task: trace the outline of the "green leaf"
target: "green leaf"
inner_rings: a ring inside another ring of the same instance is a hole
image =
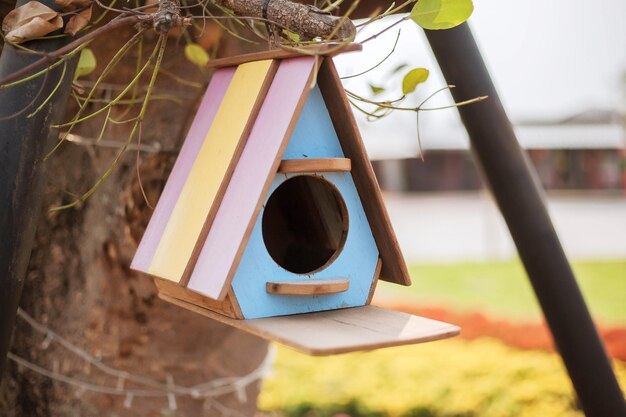
[[[88,75],[95,70],[97,63],[96,58],[93,52],[90,48],[84,48],[81,52],[75,73],[74,80],[84,76]]]
[[[283,29],[283,34],[285,34],[289,39],[295,43],[299,43],[301,42],[301,38],[299,34],[295,33],[285,29]]]
[[[469,18],[473,11],[473,5],[472,0],[419,0],[412,9],[410,16],[418,25],[426,29],[436,30],[443,29],[450,29],[463,23]]]
[[[370,89],[373,94],[376,95],[377,95],[385,91],[385,88],[380,86],[377,86],[373,84],[369,84]]]
[[[428,79],[429,73],[428,69],[420,68],[415,68],[408,72],[404,77],[402,83],[402,91],[404,95],[411,93],[415,91],[418,85],[424,82]]]
[[[200,67],[206,66],[210,59],[208,54],[204,48],[196,43],[190,43],[185,46],[184,53],[186,58],[192,63]]]
[[[402,63],[391,70],[390,74],[395,74],[404,69],[409,66],[408,65],[407,63]]]

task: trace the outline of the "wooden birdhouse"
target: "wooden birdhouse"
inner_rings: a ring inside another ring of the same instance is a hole
[[[459,333],[456,326],[402,313],[369,306],[378,279],[410,286],[409,275],[383,203],[382,197],[331,56],[338,47],[326,46],[317,49],[318,58],[278,49],[214,61],[216,69],[130,268],[153,276],[161,298],[191,310],[308,353],[322,355],[440,339]],[[361,48],[349,45],[348,51]]]

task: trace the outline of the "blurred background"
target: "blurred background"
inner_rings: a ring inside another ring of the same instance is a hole
[[[583,417],[577,400],[503,220],[472,157],[464,129],[454,108],[416,113],[397,111],[378,121],[369,121],[357,108],[353,109],[383,192],[386,204],[414,283],[410,288],[380,283],[373,303],[462,326],[461,336],[445,341],[323,358],[308,357],[278,346],[272,373],[260,386],[255,382],[242,387],[239,377],[254,371],[266,356],[266,342],[158,299],[153,282],[128,268],[152,212],[147,203],[158,200],[210,74],[183,57],[185,47],[194,41],[212,56],[227,56],[267,49],[267,42],[250,43],[230,35],[215,21],[191,31],[170,33],[169,45],[154,92],[170,99],[151,102],[143,127],[141,152],[128,152],[109,178],[86,203],[72,210],[47,211],[71,202],[100,180],[129,136],[131,125],[110,123],[104,132],[103,118],[92,118],[73,131],[77,137],[50,159],[44,206],[19,306],[35,320],[17,319],[11,354],[45,369],[36,371],[11,361],[0,388],[0,417],[152,417],[156,416],[299,417]],[[543,187],[552,218],[624,390],[626,385],[626,1],[534,0],[522,1],[474,0],[475,10],[469,22],[504,105]],[[336,58],[346,89],[367,99],[388,100],[401,96],[402,78],[412,68],[427,68],[431,75],[402,104],[413,108],[446,85],[422,31],[410,20],[372,38],[402,16],[393,16],[368,26],[357,37],[367,40],[363,51]],[[238,390],[216,397],[145,398],[101,393],[92,387],[124,387],[128,391],[146,385],[126,382],[126,376],[143,376],[185,387],[207,386],[224,380]],[[106,78],[95,96],[104,103],[126,88],[157,39],[150,32]],[[100,70],[80,79],[78,87],[90,89],[112,58],[136,31],[128,27],[91,43]],[[351,17],[362,17],[390,6],[391,0],[362,0]],[[451,96],[444,89],[426,103],[427,109],[452,106]],[[137,103],[120,105],[110,115],[120,121],[141,106]],[[73,385],[46,377],[45,368],[83,382]],[[120,369],[121,377],[103,373],[95,363]],[[78,107],[71,99],[65,119],[70,121]],[[355,2],[332,0],[345,13]],[[69,344],[52,341],[49,330],[57,331]],[[255,38],[243,25],[232,23],[246,37]],[[0,16],[14,4],[0,0]]]
[[[470,152],[468,139],[455,108],[418,113],[397,111],[375,122],[353,108],[386,201],[387,208],[414,281],[409,289],[380,283],[373,303],[461,325],[463,335],[450,341],[321,359],[307,357],[280,348],[274,377],[265,381],[259,404],[266,414],[296,416],[398,416],[425,417],[582,416],[560,358],[556,355],[548,330],[507,229]],[[470,25],[520,141],[546,190],[545,199],[563,246],[573,264],[580,286],[608,349],[623,387],[626,383],[626,2],[610,0],[592,6],[581,0],[506,2],[494,0],[476,0]],[[400,97],[402,77],[410,68],[429,68],[430,77],[405,104],[414,107],[446,85],[422,31],[409,20],[365,43],[363,52],[340,56],[336,60],[347,90],[378,101]],[[399,19],[392,16],[368,27],[358,35],[363,41]],[[446,90],[427,102],[429,108],[451,106],[452,98]],[[359,77],[350,77],[376,65],[394,50],[381,65]]]

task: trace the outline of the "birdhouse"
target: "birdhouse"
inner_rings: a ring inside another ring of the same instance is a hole
[[[457,326],[369,305],[379,279],[401,285],[410,285],[409,275],[383,203],[383,199],[332,58],[339,47],[327,45],[315,49],[316,57],[279,49],[213,61],[215,71],[130,268],[153,276],[161,299],[310,354],[322,355],[434,340],[458,334]],[[352,44],[342,51],[360,49]]]

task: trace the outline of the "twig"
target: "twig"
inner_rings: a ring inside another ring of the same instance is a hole
[[[405,17],[400,19],[382,30],[362,41],[359,43],[363,44],[377,38],[379,36],[396,26],[409,19],[409,16],[405,16]]]
[[[42,110],[52,98],[62,83],[64,79],[67,68],[67,62],[64,62],[61,74],[58,81],[53,89],[43,102],[30,114],[26,117],[29,119],[35,116],[38,112]]]
[[[342,81],[344,79],[348,79],[357,77],[365,74],[373,70],[378,67],[386,61],[395,51],[401,34],[401,30],[398,30],[398,33],[395,41],[391,50],[383,59],[373,66],[366,70],[356,74],[341,77]]]
[[[142,121],[139,121],[138,133],[137,138],[136,164],[136,171],[137,179],[141,193],[146,204],[150,209],[154,209],[153,205],[150,202],[148,198],[142,183],[140,171],[141,157],[140,152],[142,133],[142,125],[143,127]]]
[[[32,106],[33,106],[36,101],[40,96],[44,89],[47,82],[48,77],[49,73],[45,71],[44,77],[42,81],[39,89],[37,93],[31,101],[25,106],[20,110],[10,115],[0,117],[0,121],[1,121],[13,118],[23,113],[27,110]]]

